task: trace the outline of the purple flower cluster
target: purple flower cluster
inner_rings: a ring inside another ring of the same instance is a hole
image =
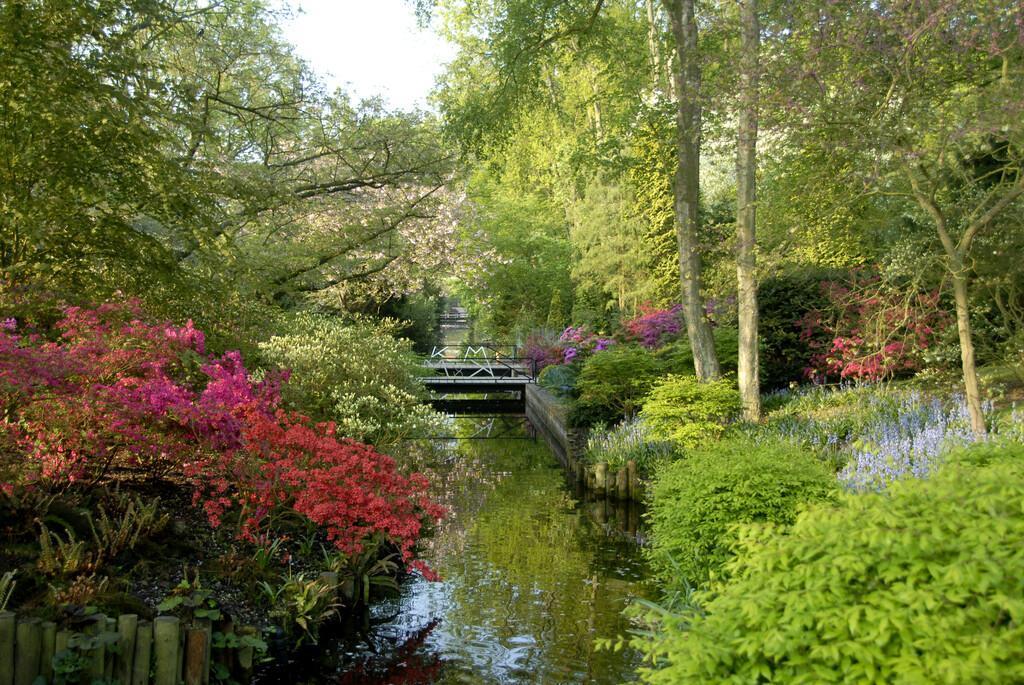
[[[613,339],[600,336],[587,330],[586,326],[570,327],[563,331],[559,338],[559,342],[563,345],[562,362],[567,364],[580,357],[606,350],[617,342]]]
[[[851,490],[881,490],[894,481],[905,477],[926,478],[936,467],[944,454],[953,448],[970,444],[977,438],[971,430],[965,399],[956,395],[948,406],[936,399],[927,399],[915,391],[901,400],[893,412],[882,412],[871,426],[853,442],[851,459],[839,475],[840,481]],[[992,406],[989,401],[984,408],[986,414],[991,414]]]

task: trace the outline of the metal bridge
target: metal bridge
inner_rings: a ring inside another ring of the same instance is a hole
[[[522,357],[518,347],[484,343],[478,344],[437,346],[423,363],[424,374],[419,379],[433,394],[431,402],[438,410],[453,414],[474,413],[494,414],[524,411],[525,386],[536,381],[536,366],[535,361]]]

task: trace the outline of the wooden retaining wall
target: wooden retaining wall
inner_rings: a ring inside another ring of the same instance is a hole
[[[238,682],[245,683],[251,679],[254,657],[253,646],[218,650],[216,656],[212,656],[213,625],[208,621],[198,621],[192,625],[185,625],[175,616],[159,616],[152,621],[142,620],[133,613],[115,618],[99,615],[83,631],[58,630],[57,623],[31,618],[18,618],[14,612],[0,612],[0,685],[32,685],[38,682],[52,683],[56,666],[73,654],[84,658],[82,683],[99,680],[127,685],[209,685],[212,665],[216,660]],[[226,621],[216,627],[225,634],[256,635],[257,631],[251,628],[236,629]]]
[[[526,385],[525,401],[527,418],[545,440],[571,478],[575,479],[587,492],[611,499],[643,501],[643,484],[638,475],[635,462],[631,460],[623,468],[613,469],[606,463],[596,465],[587,463],[585,456],[588,433],[585,429],[571,428],[568,424],[568,406],[538,384]]]

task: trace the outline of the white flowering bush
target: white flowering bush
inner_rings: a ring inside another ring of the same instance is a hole
[[[421,370],[410,341],[394,337],[397,321],[348,321],[335,317],[303,311],[291,317],[288,334],[276,335],[258,346],[267,362],[291,371],[291,376],[282,393],[287,401],[319,419],[335,421],[341,435],[380,446],[394,443],[404,438],[435,434],[442,417],[425,404],[426,392],[416,379]]]

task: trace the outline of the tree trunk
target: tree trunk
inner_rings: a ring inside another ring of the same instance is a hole
[[[952,279],[957,320],[957,324],[966,399],[972,429],[977,437],[985,437],[987,433],[981,402],[981,396],[977,372],[969,312],[967,272],[960,259],[951,264]]]
[[[699,172],[701,133],[700,72],[697,50],[697,27],[694,12],[694,0],[663,0],[670,18],[678,59],[674,77],[677,93],[677,127],[678,163],[676,168],[674,185],[677,243],[678,247],[683,313],[692,350],[696,375],[701,381],[717,378],[720,374],[711,328],[705,316],[704,303],[701,294],[701,256],[698,248],[699,206]]]
[[[738,383],[746,420],[753,421],[760,420],[760,404],[757,289],[756,280],[756,186],[758,122],[759,54],[760,45],[757,0],[739,0],[741,28],[740,82],[738,124],[737,165],[737,264],[739,344],[738,349]]]

